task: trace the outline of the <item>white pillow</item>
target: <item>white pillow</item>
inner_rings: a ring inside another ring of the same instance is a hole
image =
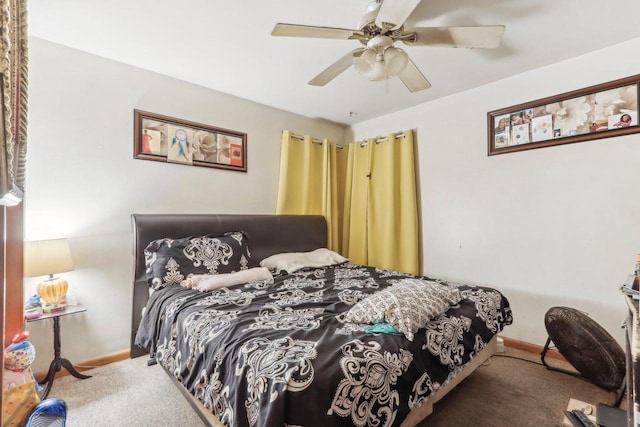
[[[450,306],[458,303],[462,298],[460,291],[456,288],[429,281],[417,279],[403,279],[386,289],[376,292],[354,305],[346,314],[345,321],[355,323],[368,323],[372,324],[385,321],[393,326],[397,330],[405,335],[409,341],[413,341],[414,334],[430,320],[445,312]]]
[[[210,291],[214,289],[263,280],[268,280],[273,281],[273,277],[267,268],[259,267],[248,269],[233,273],[221,274],[209,274],[193,275],[181,282],[181,286],[196,289],[203,292]]]
[[[341,255],[326,248],[321,248],[308,252],[296,252],[276,254],[264,259],[260,263],[261,266],[273,271],[278,272],[282,270],[291,273],[306,267],[323,267],[343,263],[349,260]]]

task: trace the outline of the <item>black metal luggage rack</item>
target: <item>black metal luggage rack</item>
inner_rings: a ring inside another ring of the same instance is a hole
[[[628,314],[623,325],[626,330],[625,339],[626,337],[626,380],[627,402],[627,426],[640,427],[640,326],[639,311],[640,293],[638,288],[639,276],[633,275],[629,275],[626,282],[621,288],[628,307]]]

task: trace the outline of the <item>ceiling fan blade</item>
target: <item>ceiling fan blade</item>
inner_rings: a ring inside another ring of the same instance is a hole
[[[430,88],[431,84],[413,62],[409,59],[408,63],[406,67],[398,76],[408,89],[412,93]]]
[[[376,18],[375,25],[382,29],[396,29],[403,25],[405,21],[417,6],[420,2],[420,0],[383,0],[382,4]]]
[[[366,49],[362,48],[358,48],[348,53],[332,64],[311,80],[308,84],[316,86],[324,86],[352,65],[354,56],[358,56]]]
[[[277,23],[271,34],[272,36],[295,37],[317,38],[334,39],[343,39],[347,40],[353,38],[352,36],[364,36],[362,32],[355,30],[338,28],[326,27],[310,26],[291,24]]]
[[[411,42],[411,39],[403,40],[407,45],[424,46],[449,47],[484,48],[494,48],[498,47],[506,27],[499,25],[497,26],[480,26],[458,27],[430,27],[407,29],[406,34],[415,33],[415,40]]]

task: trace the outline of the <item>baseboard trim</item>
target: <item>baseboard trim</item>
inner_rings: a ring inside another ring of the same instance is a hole
[[[103,356],[78,363],[73,365],[75,369],[79,372],[85,371],[91,369],[127,359],[130,357],[130,350],[123,350],[123,351]],[[48,371],[36,372],[35,376],[38,381],[42,381],[46,378]],[[58,378],[70,375],[68,371],[64,368],[55,374],[55,378]]]
[[[526,351],[532,353],[537,354],[541,354],[545,346],[541,346],[518,340],[502,336],[504,341],[504,345],[512,348]],[[561,353],[553,349],[549,349],[546,354],[546,357],[567,362],[567,361]]]

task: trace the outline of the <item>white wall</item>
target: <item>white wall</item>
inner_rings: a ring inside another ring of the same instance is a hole
[[[585,311],[619,341],[624,342],[620,324],[626,313],[626,306],[618,289],[633,269],[640,246],[640,135],[625,136],[487,157],[487,112],[640,73],[640,56],[631,53],[640,51],[640,38],[619,45],[353,126],[351,138],[358,140],[399,130],[415,129],[417,136],[418,168],[420,176],[421,217],[424,275],[495,286],[509,298],[514,312],[514,324],[504,331],[505,336],[541,345],[546,341],[544,314],[551,306],[569,306]]]
[[[299,116],[41,40],[33,37],[30,41],[29,126],[25,213],[25,240],[69,237],[76,268],[74,272],[59,274],[70,282],[70,293],[89,309],[86,313],[61,318],[62,351],[74,363],[129,349],[133,269],[130,215],[135,212],[248,213],[274,213],[277,189],[280,137],[282,129],[343,142],[345,130],[343,126]],[[139,160],[133,159],[133,108],[248,133],[248,173]],[[53,357],[52,320],[45,320],[26,324],[38,351],[34,371],[45,371]],[[25,281],[25,295],[33,295],[41,277]]]

